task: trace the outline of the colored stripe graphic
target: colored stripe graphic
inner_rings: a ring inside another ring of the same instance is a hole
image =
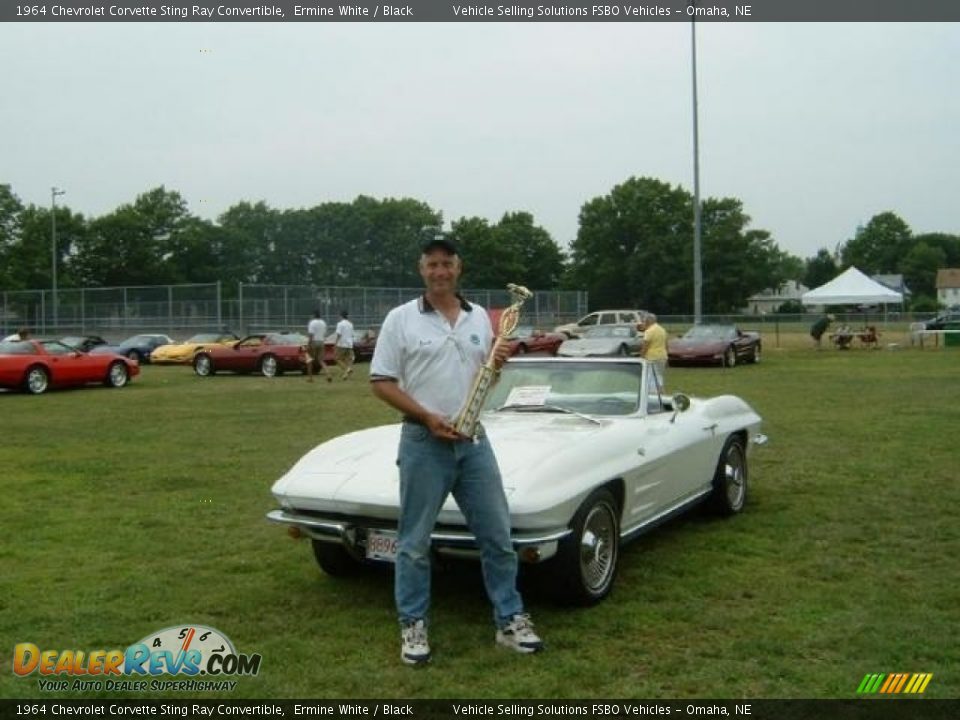
[[[872,694],[876,693],[887,694],[923,694],[933,675],[932,673],[867,673],[857,688],[857,694]]]

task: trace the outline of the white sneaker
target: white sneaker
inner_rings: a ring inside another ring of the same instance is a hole
[[[401,658],[403,662],[412,665],[417,665],[429,662],[431,658],[427,632],[425,622],[421,619],[406,624],[401,627]]]
[[[496,642],[521,653],[536,653],[543,649],[543,642],[535,632],[529,614],[515,614],[506,625],[498,629],[496,635]]]

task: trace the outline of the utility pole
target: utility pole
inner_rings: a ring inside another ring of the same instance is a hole
[[[57,249],[56,226],[56,196],[65,194],[65,190],[61,190],[54,186],[51,189],[51,223],[52,227],[51,236],[52,289],[52,312],[53,326],[55,329],[58,324],[57,283]]]

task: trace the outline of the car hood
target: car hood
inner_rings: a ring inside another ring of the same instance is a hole
[[[335,438],[316,447],[304,456],[273,485],[272,492],[283,507],[387,518],[394,519],[399,501],[399,472],[396,464],[401,425],[397,424],[366,429]],[[586,450],[600,434],[609,433],[626,420],[600,419],[599,424],[581,417],[562,414],[504,412],[500,414],[486,413],[482,423],[494,448],[513,513],[523,513],[524,500],[547,484],[559,488],[584,463],[599,465],[597,458],[588,459]],[[451,495],[444,506],[439,522],[463,523],[463,519]]]
[[[691,340],[677,339],[668,341],[668,350],[672,352],[696,352],[703,353],[720,352],[726,348],[727,343],[723,341],[711,340],[712,341],[698,340]]]
[[[630,345],[633,340],[626,338],[598,338],[596,339],[588,339],[568,340],[563,342],[558,350],[560,354],[580,355],[599,354],[611,354],[616,352],[622,344]]]

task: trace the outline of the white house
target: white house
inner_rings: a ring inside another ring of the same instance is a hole
[[[766,289],[748,298],[748,306],[744,309],[744,313],[758,315],[776,312],[782,304],[790,300],[800,301],[803,293],[810,289],[799,282],[794,280],[788,280],[775,289]]]
[[[937,300],[939,304],[948,307],[956,305],[960,305],[960,268],[946,268],[937,270],[936,282]]]

